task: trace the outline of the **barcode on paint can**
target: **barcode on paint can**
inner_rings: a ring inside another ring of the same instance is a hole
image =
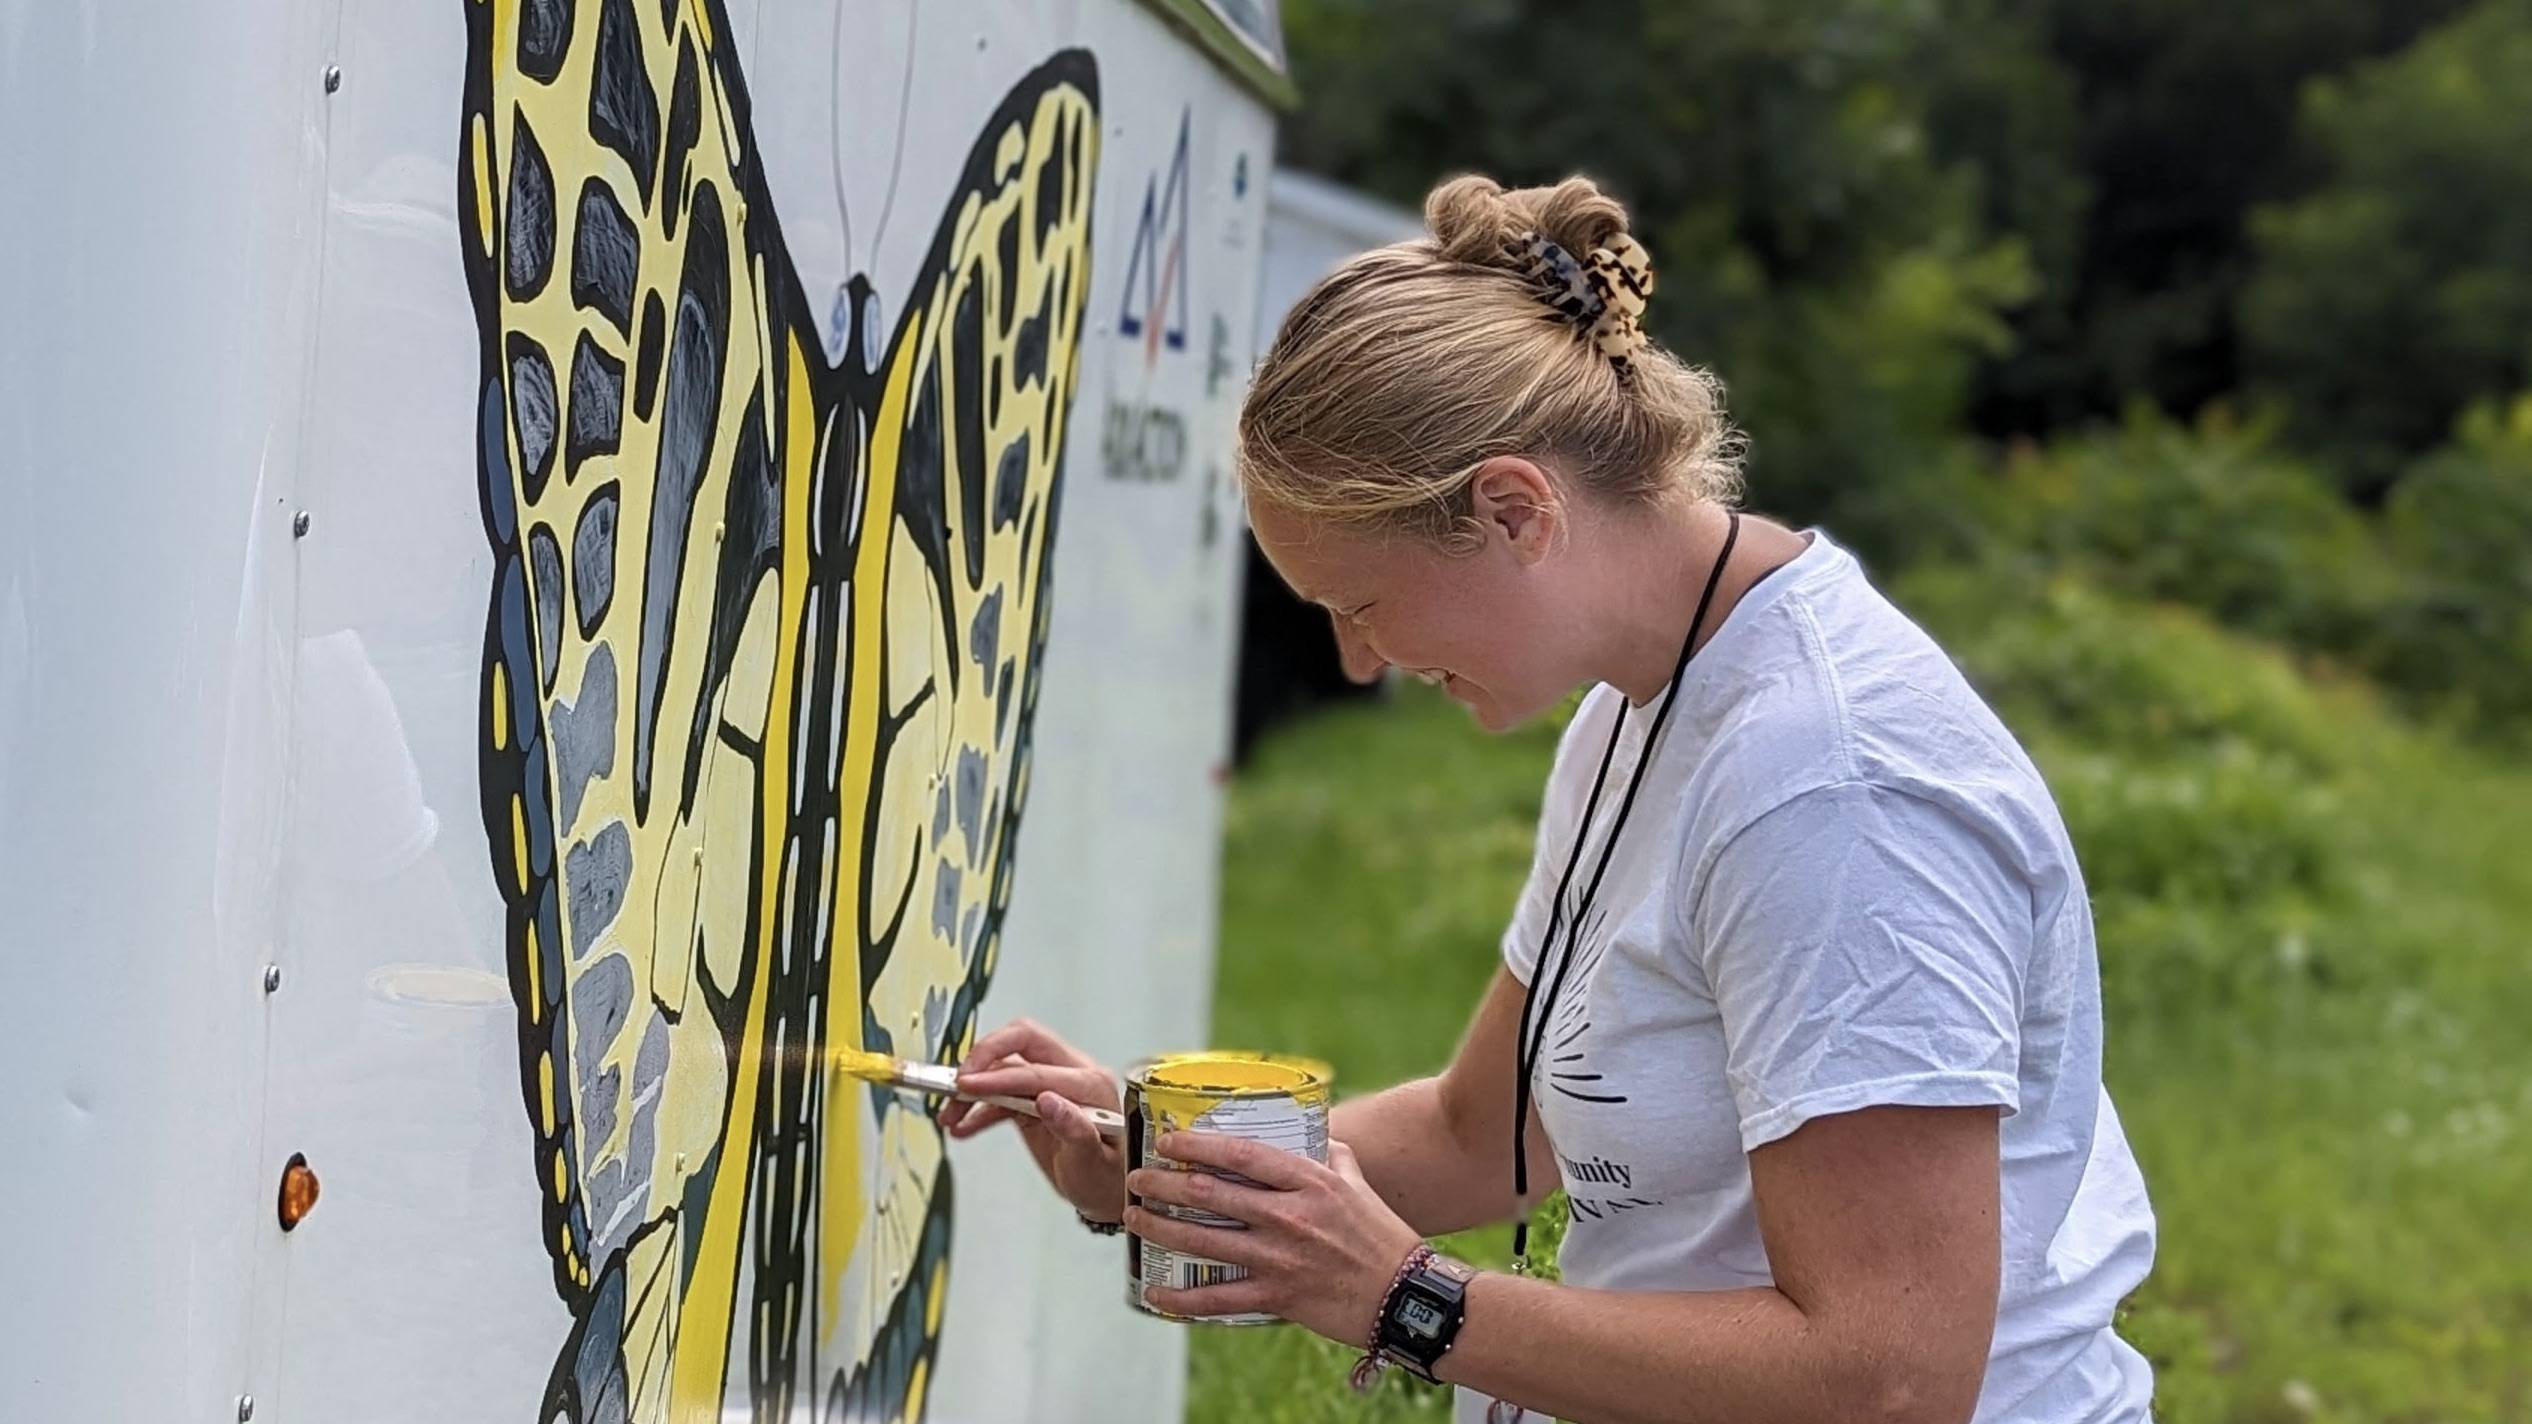
[[[1247,1268],[1212,1262],[1182,1260],[1179,1264],[1177,1289],[1192,1289],[1228,1283],[1246,1279],[1250,1273]]]

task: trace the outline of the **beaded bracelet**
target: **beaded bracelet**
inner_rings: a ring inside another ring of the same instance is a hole
[[[1391,1363],[1381,1344],[1381,1326],[1400,1287],[1411,1274],[1429,1264],[1437,1254],[1429,1244],[1419,1242],[1402,1261],[1375,1314],[1365,1352],[1348,1375],[1351,1386],[1358,1393],[1367,1393],[1374,1387],[1381,1371]]]

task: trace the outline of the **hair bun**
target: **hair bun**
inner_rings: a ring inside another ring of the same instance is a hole
[[[1467,175],[1447,181],[1433,190],[1427,200],[1424,220],[1439,256],[1450,261],[1518,270],[1522,263],[1517,251],[1528,233],[1542,234],[1579,258],[1628,233],[1626,208],[1587,178],[1574,176],[1554,185],[1508,190],[1484,175]]]

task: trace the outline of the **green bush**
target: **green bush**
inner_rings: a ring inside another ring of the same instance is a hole
[[[2466,417],[2456,442],[2414,465],[2397,486],[2385,515],[2392,545],[2410,575],[2404,599],[2378,662],[2385,677],[2404,687],[2442,697],[2480,725],[2512,726],[2519,731],[2532,717],[2532,396],[2504,408],[2481,407]]]
[[[2532,396],[2509,407],[2480,406],[2465,418],[2453,444],[2410,466],[2379,516],[2346,505],[2321,470],[2282,448],[2275,419],[2238,420],[2219,410],[2186,427],[2139,407],[2119,427],[2016,452],[1990,466],[1964,450],[1892,482],[1883,499],[1911,531],[1884,546],[1904,567],[1953,570],[1955,588],[1920,577],[1919,594],[1983,607],[2073,597],[2072,587],[2200,610],[2228,627],[2276,641],[2300,656],[2304,671],[2363,673],[2416,709],[2506,737],[2532,734],[2532,463]],[[2008,659],[2024,695],[2047,697],[2051,716],[2078,719],[2087,735],[2125,735],[2099,720],[2112,715],[2134,664],[2167,656],[2152,614],[2111,618],[2125,633],[2077,648],[2016,650]],[[2176,678],[2141,712],[2136,734],[2157,741],[2249,694],[2218,679]],[[2256,676],[2272,687],[2299,674],[2283,664]],[[2057,611],[2085,623],[2080,606]]]
[[[1894,582],[1892,592],[1902,606],[1933,632],[2010,723],[2044,728],[2095,749],[2135,756],[2228,755],[2236,748],[2304,775],[2328,775],[2345,760],[2345,722],[2289,659],[2271,650],[2248,648],[2187,609],[2118,599],[2070,574],[2038,575],[2025,563],[1996,568],[1934,562]]]
[[[2339,811],[2331,792],[2304,779],[2290,763],[2256,756],[2235,743],[2216,755],[2171,757],[2145,762],[2106,755],[2059,758],[2054,783],[2062,813],[2071,827],[2096,900],[2124,898],[2147,902],[2191,901],[2253,905],[2274,896],[2318,896],[2335,884],[2330,822]]]
[[[2315,651],[2358,659],[2379,634],[2401,579],[2370,522],[2343,502],[2323,472],[2279,448],[2277,422],[2266,417],[2243,421],[2220,409],[2185,427],[2139,405],[2118,427],[2011,453],[1995,475],[1970,487],[1982,552],[2005,562],[2082,575],[2124,595],[2200,607],[2225,624]]]

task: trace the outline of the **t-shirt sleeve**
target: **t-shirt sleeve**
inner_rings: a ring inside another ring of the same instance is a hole
[[[1850,782],[1804,791],[1740,831],[1718,852],[1688,913],[1691,944],[1718,1005],[1744,1151],[1784,1137],[1812,1119],[1877,1105],[2017,1107],[2021,991],[2034,933],[2031,889],[1999,846],[1965,815],[1910,793]]]

